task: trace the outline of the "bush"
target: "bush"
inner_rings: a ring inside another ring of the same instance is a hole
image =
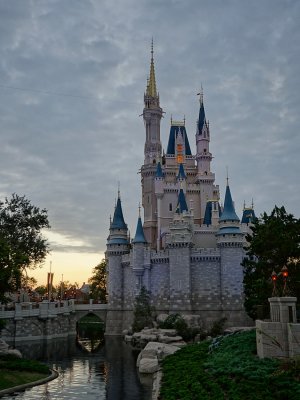
[[[134,312],[134,321],[132,327],[133,331],[136,332],[141,331],[144,327],[153,327],[153,317],[154,307],[151,306],[150,301],[150,295],[144,286],[141,289],[140,294],[136,298]]]
[[[226,336],[219,343],[210,354],[209,349],[210,341],[204,341],[198,344],[189,345],[163,360],[163,377],[161,389],[161,400],[189,399],[198,400],[226,400],[298,400],[300,396],[299,370],[294,366],[290,368],[273,359],[259,359],[256,354],[256,341],[255,330]]]
[[[186,322],[180,314],[170,314],[166,319],[165,321],[159,324],[159,327],[163,329],[175,329],[179,336],[180,335],[183,339],[183,340],[188,341],[192,340],[200,331],[200,329],[198,328],[194,328],[188,327],[187,323]]]

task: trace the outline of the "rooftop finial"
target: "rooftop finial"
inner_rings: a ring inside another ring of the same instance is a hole
[[[228,171],[228,166],[226,166],[226,176],[227,186],[229,186],[229,182]]]
[[[147,84],[147,95],[155,98],[157,97],[156,84],[155,76],[154,61],[153,38],[152,37],[151,44],[151,54],[150,73],[149,80]]]
[[[152,36],[151,47],[151,61],[153,61],[153,53],[154,55],[153,46],[153,38]]]
[[[185,114],[183,120],[184,125],[185,127],[186,118]]]
[[[254,208],[254,199],[252,197],[252,201],[251,206],[253,210]]]
[[[120,199],[120,181],[118,181],[118,199]]]
[[[243,205],[243,210],[247,209],[246,208],[246,204],[245,199]]]
[[[141,216],[141,206],[139,201],[138,211],[139,209],[139,219]]]
[[[197,96],[199,96],[199,101],[201,106],[203,103],[203,87],[201,82],[201,86],[200,91],[201,92],[197,93]]]

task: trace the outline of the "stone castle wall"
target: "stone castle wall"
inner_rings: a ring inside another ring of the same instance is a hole
[[[114,307],[115,301],[111,299],[107,316],[107,334],[121,334],[123,329],[129,329],[132,323],[135,298],[139,292],[141,286],[145,286],[150,292],[151,302],[155,308],[156,314],[169,313],[195,314],[200,315],[204,326],[209,327],[214,322],[226,316],[228,326],[252,325],[252,321],[247,317],[243,307],[243,272],[241,264],[243,253],[242,247],[225,247],[207,250],[199,249],[193,249],[187,247],[170,248],[159,253],[151,253],[151,260],[146,258],[148,253],[144,252],[144,258],[139,258],[139,265],[132,266],[132,253],[123,256],[122,273],[114,261],[113,267],[119,272],[117,277],[110,271],[110,279],[112,274],[119,282],[122,294],[118,293],[118,303],[122,308]],[[119,301],[121,295],[123,301]]]

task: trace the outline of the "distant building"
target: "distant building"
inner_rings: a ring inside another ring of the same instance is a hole
[[[224,207],[220,206],[219,186],[215,184],[215,175],[211,170],[212,154],[209,149],[210,141],[210,127],[205,115],[203,92],[199,92],[200,104],[196,132],[196,155],[192,153],[184,121],[171,121],[167,150],[163,152],[160,137],[160,122],[163,114],[156,85],[153,52],[152,48],[150,72],[144,96],[144,105],[143,116],[146,136],[144,151],[144,163],[141,168],[142,202],[144,213],[144,225],[139,214],[135,236],[130,243],[128,229],[123,216],[121,201],[119,193],[110,227],[106,255],[108,262],[108,310],[106,330],[108,334],[118,334],[131,325],[135,298],[144,285],[149,292],[157,313],[199,314],[202,318],[205,326],[226,316],[228,325],[242,325],[250,323],[243,307],[243,271],[241,263],[244,256],[245,234],[249,229],[249,225],[255,216],[253,207],[245,208],[241,221],[236,213],[227,178]]]

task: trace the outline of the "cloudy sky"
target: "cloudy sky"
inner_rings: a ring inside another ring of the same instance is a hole
[[[28,197],[34,205],[47,209],[52,230],[48,235],[53,250],[42,269],[34,274],[43,283],[51,261],[56,283],[64,273],[64,280],[86,282],[93,268],[102,259],[108,233],[109,217],[113,212],[119,180],[124,214],[130,229],[134,234],[141,195],[139,169],[142,163],[145,134],[141,115],[143,108],[143,95],[149,70],[151,39],[153,35],[157,85],[165,115],[161,128],[162,143],[166,148],[171,114],[175,120],[185,117],[191,147],[195,153],[194,135],[199,103],[196,95],[203,84],[206,114],[211,126],[211,148],[214,158],[212,167],[223,198],[225,189],[226,165],[229,169],[230,184],[237,211],[241,215],[244,199],[249,205],[253,196],[256,213],[270,212],[275,204],[283,206],[296,217],[300,216],[299,158],[300,150],[299,74],[300,62],[300,2],[295,0],[5,0],[0,0],[0,198],[16,193]]]

